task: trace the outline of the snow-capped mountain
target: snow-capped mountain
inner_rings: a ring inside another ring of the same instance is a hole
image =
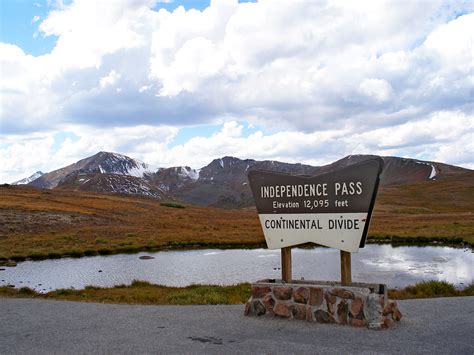
[[[40,171],[35,172],[35,173],[28,177],[17,181],[12,183],[12,185],[19,185],[28,184],[42,176],[44,173]]]
[[[191,168],[187,166],[181,166],[179,167],[163,168],[158,170],[155,174],[148,175],[148,179],[156,186],[165,191],[169,193],[173,193],[181,190],[187,186],[191,185],[199,179],[200,175],[200,170],[196,170]]]
[[[59,183],[55,189],[78,191],[84,191],[101,192],[127,194],[145,196],[160,199],[167,196],[166,191],[161,190],[160,188],[152,185],[144,179],[136,176],[124,175],[108,173],[83,173],[79,172],[70,174]]]
[[[86,174],[93,173],[106,173],[138,177],[142,177],[147,174],[152,174],[148,165],[140,161],[120,154],[107,152],[100,152],[92,156],[81,160],[75,163],[60,169],[45,174],[31,183],[32,186],[44,188],[54,188],[65,178],[69,175],[75,173],[82,173]]]
[[[258,161],[251,159],[241,159],[227,156],[215,160],[198,170],[185,166],[158,169],[156,172],[152,172],[148,165],[142,162],[116,153],[100,152],[95,155],[81,160],[68,166],[43,175],[32,181],[28,185],[44,188],[54,188],[78,191],[87,191],[137,194],[157,198],[171,198],[198,205],[228,207],[244,207],[253,205],[253,198],[248,184],[247,175],[250,170],[260,169],[300,175],[317,175],[333,171],[355,163],[376,157],[375,155],[350,155],[325,166],[314,166],[273,161]],[[448,176],[473,172],[467,169],[440,163],[395,157],[381,157],[385,163],[381,177],[381,186],[387,186],[397,184],[414,183],[442,179]]]

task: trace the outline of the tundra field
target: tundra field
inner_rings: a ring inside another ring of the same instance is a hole
[[[4,185],[0,187],[0,260],[14,260],[54,258],[66,255],[75,256],[156,250],[168,248],[221,247],[264,247],[264,239],[255,208],[235,209],[225,209],[184,205],[174,202],[167,203],[151,198],[112,194],[39,189],[27,187]],[[447,177],[442,180],[410,184],[394,185],[380,188],[369,233],[369,242],[415,243],[474,244],[474,171],[460,175]]]

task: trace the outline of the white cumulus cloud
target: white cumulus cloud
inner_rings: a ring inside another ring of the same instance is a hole
[[[99,141],[112,132],[128,132],[133,126],[176,132],[164,135],[169,139],[182,127],[204,124],[222,124],[223,131],[214,137],[196,137],[180,147],[164,145],[159,134],[154,140],[141,130],[145,143],[128,150],[126,133],[119,133],[124,145],[108,143],[109,148],[144,155],[147,148],[154,157],[161,155],[163,163],[187,163],[186,154],[201,156],[196,150],[205,148],[199,163],[215,155],[228,154],[318,162],[347,154],[361,152],[409,155],[472,166],[474,161],[469,153],[473,107],[472,92],[474,14],[468,2],[317,1],[259,1],[255,3],[240,3],[236,0],[214,1],[203,11],[179,7],[172,12],[153,9],[157,2],[150,0],[87,1],[75,0],[66,4],[61,3],[37,21],[41,35],[58,37],[52,53],[32,57],[14,43],[0,43],[0,122],[3,156],[27,169],[28,158],[23,157],[29,147],[25,137],[40,139],[43,151],[51,158],[66,146],[50,145],[48,138],[67,127],[83,127],[76,133],[81,139],[70,144],[80,147],[85,129]],[[236,121],[262,127],[261,133],[245,136]],[[297,140],[293,147],[287,140]]]

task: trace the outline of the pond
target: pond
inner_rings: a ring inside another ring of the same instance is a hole
[[[134,280],[144,280],[152,283],[170,286],[184,286],[192,284],[213,284],[226,285],[244,282],[250,282],[266,278],[281,278],[280,261],[280,251],[263,249],[232,249],[228,250],[208,249],[210,250],[166,251],[151,253],[126,254],[23,262],[14,267],[2,267],[0,274],[0,286],[11,285],[18,287],[28,287],[44,292],[60,288],[70,288],[81,289],[88,285],[107,287],[122,284],[129,284]],[[352,255],[352,278],[354,282],[385,283],[391,288],[399,288],[424,280],[442,280],[450,282],[460,288],[473,282],[474,272],[474,253],[469,249],[460,249],[445,247],[396,247],[389,245],[369,245]],[[336,281],[340,279],[340,262],[338,250],[326,248],[302,249],[294,248],[292,253],[293,257],[293,279]],[[146,255],[154,258],[145,260],[139,258]]]

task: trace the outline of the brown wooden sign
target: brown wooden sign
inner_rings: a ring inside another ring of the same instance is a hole
[[[334,172],[310,177],[291,175],[267,171],[252,171],[247,175],[256,204],[265,238],[269,249],[276,249],[311,242],[350,252],[356,252],[359,248],[364,246],[377,191],[383,164],[382,159],[378,158],[354,164]]]

